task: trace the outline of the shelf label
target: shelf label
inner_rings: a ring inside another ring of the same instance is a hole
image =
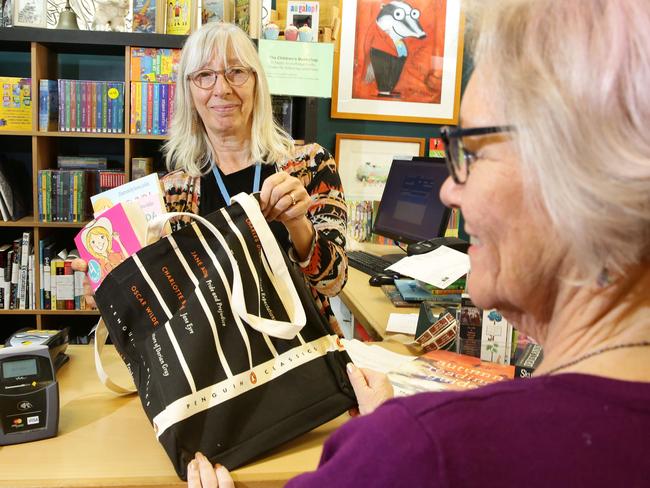
[[[259,55],[267,77],[271,94],[278,95],[331,98],[332,87],[333,43],[323,43],[259,39]]]

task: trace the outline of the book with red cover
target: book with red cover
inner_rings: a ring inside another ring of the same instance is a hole
[[[405,396],[428,391],[463,390],[471,389],[497,382],[509,380],[514,378],[514,366],[492,363],[470,356],[463,355],[444,350],[432,350],[414,360],[404,364],[397,370],[389,373],[388,377],[394,387],[396,396]]]

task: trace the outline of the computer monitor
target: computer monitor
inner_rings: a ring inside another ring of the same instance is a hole
[[[439,195],[440,188],[449,174],[443,158],[420,158],[409,159],[393,159],[374,223],[373,232],[391,239],[408,244],[443,236],[447,227],[450,210],[441,203]]]

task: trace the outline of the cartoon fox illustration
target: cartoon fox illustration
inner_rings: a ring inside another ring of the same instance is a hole
[[[394,0],[382,6],[376,19],[366,37],[364,48],[365,57],[367,64],[365,76],[365,83],[376,81],[379,96],[399,97],[401,95],[393,90],[399,80],[408,55],[408,51],[403,39],[408,38],[423,39],[427,36],[419,21],[420,11],[402,0]]]

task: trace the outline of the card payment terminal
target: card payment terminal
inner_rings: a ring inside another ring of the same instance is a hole
[[[43,345],[6,348],[0,349],[0,446],[20,443],[53,437],[57,434],[59,417],[59,395],[54,368],[48,347]]]

